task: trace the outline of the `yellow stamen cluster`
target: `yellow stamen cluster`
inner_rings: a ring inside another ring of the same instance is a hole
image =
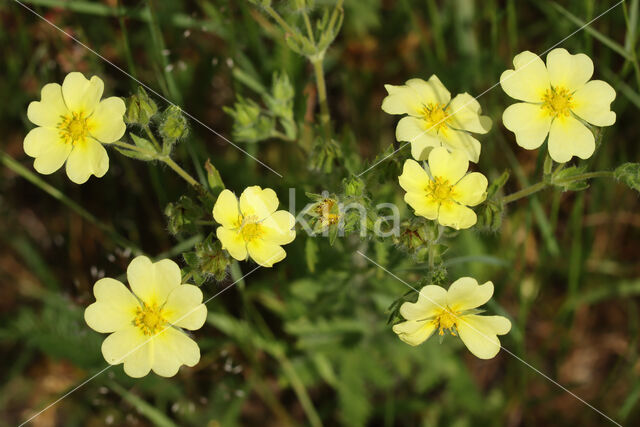
[[[457,322],[459,313],[451,311],[447,309],[448,310],[444,310],[432,321],[439,330],[439,335],[444,335],[447,329],[451,335],[456,336],[455,328],[457,327]]]
[[[449,111],[448,107],[444,104],[430,103],[424,107],[422,113],[425,120],[428,123],[429,127],[434,129],[437,131],[445,131],[448,127],[447,123],[449,120]]]
[[[73,143],[71,144],[84,143],[89,132],[88,118],[84,117],[84,112],[74,112],[62,117],[62,121],[56,126],[59,130],[61,138],[67,143]]]
[[[430,181],[426,189],[427,193],[427,197],[431,198],[434,202],[443,203],[447,202],[451,200],[454,194],[454,190],[448,179],[439,176]]]
[[[245,242],[249,242],[253,240],[262,238],[265,232],[263,226],[258,222],[256,217],[250,216],[244,218],[243,223],[241,227],[240,233]]]
[[[158,307],[156,304],[150,305],[143,304],[142,306],[137,308],[135,317],[133,322],[136,327],[140,328],[144,335],[151,336],[161,331],[166,327],[167,323],[163,316],[161,307]]]
[[[331,199],[325,199],[315,207],[315,211],[320,217],[321,223],[323,226],[327,226],[334,225],[338,223],[340,218],[339,214],[331,213],[336,205],[335,201]]]
[[[565,117],[569,116],[574,104],[572,96],[569,90],[563,87],[559,86],[558,87],[547,89],[542,98],[543,104],[543,108],[551,117]]]

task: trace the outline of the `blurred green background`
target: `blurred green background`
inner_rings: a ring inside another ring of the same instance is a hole
[[[456,338],[432,339],[415,349],[399,341],[387,323],[388,305],[407,291],[404,285],[355,253],[359,249],[408,282],[415,283],[429,267],[413,263],[389,243],[347,237],[330,246],[326,238],[318,241],[317,261],[310,263],[304,234],[286,248],[288,257],[272,269],[260,269],[209,303],[208,323],[194,334],[203,354],[200,363],[168,380],[152,374],[138,381],[124,376],[121,365],[109,369],[33,420],[33,425],[223,425],[452,425],[456,426],[605,425],[607,420],[506,352],[487,362],[474,358]],[[595,180],[588,190],[569,194],[553,188],[509,206],[499,233],[468,231],[458,234],[444,258],[451,281],[464,275],[495,282],[496,295],[488,310],[511,317],[514,327],[501,343],[508,349],[623,425],[640,424],[640,364],[638,353],[640,274],[640,206],[637,193],[610,180]],[[93,301],[92,285],[100,276],[120,277],[133,256],[113,235],[129,240],[145,254],[169,257],[184,265],[181,255],[214,230],[203,226],[195,234],[170,236],[163,210],[190,189],[168,168],[129,159],[109,149],[111,167],[106,176],[78,187],[61,171],[42,179],[96,216],[89,221],[5,165],[0,167],[0,425],[17,425],[107,366],[99,350],[103,336],[87,328],[81,313]],[[283,175],[281,179],[193,121],[189,138],[179,146],[174,159],[200,180],[206,158],[219,169],[227,187],[239,193],[248,184],[275,188],[285,209],[289,203],[289,188],[295,188],[297,210],[306,204],[305,192],[339,191],[341,179],[362,169],[393,142],[396,119],[380,111],[385,83],[400,84],[410,78],[437,75],[453,94],[467,91],[475,96],[496,84],[515,54],[527,49],[540,54],[613,5],[615,1],[346,0],[343,29],[324,60],[332,123],[350,165],[330,174],[309,170],[309,160],[295,142],[273,138],[241,146]],[[259,7],[240,0],[104,1],[36,0],[23,3],[230,139],[233,121],[223,110],[241,96],[260,102],[260,86],[270,87],[274,71],[287,73],[295,89],[294,115],[302,137],[317,125],[315,80],[309,61],[287,48],[282,31]],[[47,82],[61,82],[70,70],[103,77],[106,95],[129,96],[137,90],[137,83],[12,0],[0,3],[0,148],[32,172],[32,161],[22,152],[22,140],[30,128],[25,109]],[[637,72],[638,0],[625,1],[559,45],[573,53],[584,52],[595,61],[595,77],[611,83],[619,93],[612,107],[619,117],[590,163],[593,170],[608,170],[639,157],[640,76]],[[491,179],[510,169],[509,193],[539,179],[543,156],[519,148],[500,120],[503,109],[512,102],[497,86],[478,100],[494,121],[493,131],[481,138],[483,152],[477,168]],[[375,202],[393,201],[404,207],[396,177],[407,149],[364,176]],[[301,17],[286,0],[273,4],[291,25],[302,25]],[[206,299],[233,282],[229,279],[203,284]],[[317,0],[311,15],[315,18],[336,2]],[[243,274],[255,267],[242,262]]]

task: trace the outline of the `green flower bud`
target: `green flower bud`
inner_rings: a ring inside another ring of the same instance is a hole
[[[188,123],[180,107],[172,105],[165,110],[162,116],[162,120],[158,128],[160,134],[164,142],[163,151],[168,151],[164,149],[168,146],[168,150],[170,153],[170,149],[173,144],[182,139],[188,134]]]
[[[138,89],[138,93],[129,97],[126,102],[127,108],[125,115],[125,122],[129,124],[138,124],[144,126],[148,124],[153,116],[157,113],[158,109],[156,104],[149,96],[141,85]]]

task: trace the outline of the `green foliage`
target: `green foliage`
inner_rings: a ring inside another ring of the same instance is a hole
[[[625,163],[615,169],[614,174],[614,178],[628,186],[630,188],[640,192],[640,163]]]
[[[187,266],[183,271],[187,274],[190,274],[194,281],[198,285],[202,285],[209,277],[213,277],[217,281],[221,281],[227,277],[227,268],[230,264],[229,258],[226,252],[222,250],[222,246],[216,238],[213,232],[207,238],[195,246],[195,251],[182,253]]]
[[[586,180],[575,180],[575,178],[585,173],[587,167],[583,166],[569,166],[571,167],[564,168],[554,173],[552,177],[552,183],[556,186],[560,187],[564,191],[581,191],[587,189],[589,185]]]
[[[402,320],[400,305],[417,300],[417,292],[362,257],[363,253],[417,290],[426,285],[448,286],[456,277],[470,276],[495,282],[495,298],[487,311],[512,317],[513,330],[501,344],[540,370],[547,363],[591,396],[595,405],[627,422],[637,418],[638,387],[633,384],[635,349],[590,344],[637,342],[634,298],[638,293],[633,247],[636,232],[616,213],[637,211],[637,196],[612,192],[586,175],[638,157],[629,120],[637,101],[636,66],[638,1],[625,2],[626,12],[607,14],[565,43],[569,51],[589,53],[602,76],[613,84],[620,95],[613,105],[619,121],[592,161],[561,167],[518,148],[511,133],[496,124],[483,143],[481,161],[472,167],[492,177],[509,168],[487,188],[487,201],[473,208],[479,219],[474,229],[454,232],[416,215],[407,207],[397,180],[411,149],[394,137],[397,118],[380,112],[384,84],[437,74],[453,92],[477,95],[493,85],[519,50],[542,51],[605,10],[599,3],[574,1],[566,9],[537,2],[508,2],[502,12],[495,2],[438,2],[326,1],[250,2],[199,2],[196,11],[186,2],[143,2],[138,8],[121,4],[115,8],[89,2],[59,2],[58,6],[76,13],[55,14],[56,23],[79,25],[76,36],[125,65],[128,46],[136,56],[127,70],[182,106],[162,110],[141,86],[126,101],[127,143],[111,146],[127,157],[156,163],[142,164],[110,154],[110,173],[80,191],[50,177],[53,196],[68,192],[104,222],[81,224],[50,200],[25,203],[27,193],[10,172],[0,185],[20,190],[18,197],[2,192],[2,244],[12,241],[18,231],[36,250],[9,243],[0,260],[0,277],[10,273],[24,261],[29,271],[3,294],[1,340],[8,351],[0,408],[21,417],[74,387],[37,395],[40,363],[50,358],[91,373],[103,368],[99,334],[87,330],[81,311],[92,301],[91,286],[104,268],[107,276],[121,275],[128,259],[127,245],[108,239],[120,232],[151,255],[180,261],[184,280],[201,286],[209,309],[206,327],[191,334],[201,349],[201,362],[170,379],[125,377],[120,366],[111,369],[110,381],[94,380],[59,403],[54,422],[71,425],[103,425],[106,411],[120,415],[114,423],[198,425],[318,425],[317,418],[325,425],[477,425],[566,423],[598,424],[598,416],[562,400],[560,392],[541,400],[536,392],[554,386],[505,353],[486,363],[470,357],[457,337],[434,338],[415,348],[400,342],[390,326]],[[309,237],[298,224],[296,241],[285,247],[287,258],[272,269],[232,260],[216,238],[211,209],[224,187],[239,194],[248,184],[274,188],[284,209],[289,186],[309,195],[313,204],[306,214],[314,235]],[[7,145],[18,154],[25,129],[11,127],[25,120],[25,105],[37,97],[32,88],[71,67],[105,75],[113,93],[130,93],[133,84],[91,61],[20,17],[0,41],[30,52],[23,60],[12,51],[5,52],[6,75],[0,87],[21,87],[0,108],[8,124]],[[282,175],[281,179],[230,146],[214,144],[206,130],[188,126],[186,111],[202,120]],[[370,233],[381,220],[385,231],[391,226],[373,206],[390,201],[400,207],[400,234],[383,238]],[[579,357],[584,351],[600,360],[623,360],[603,376],[574,376],[593,368]],[[498,122],[506,100],[499,87],[479,99],[485,112]],[[537,199],[510,205],[505,216],[503,197],[527,186],[542,181]],[[640,164],[626,163],[614,171],[615,179],[640,192]],[[584,190],[590,184],[587,203],[575,205],[570,216],[559,192]],[[188,186],[157,163],[172,159],[198,180]],[[26,292],[37,285],[51,285],[54,276],[65,296]],[[322,72],[329,113],[325,126],[318,69]],[[356,202],[364,208],[364,217],[343,207]],[[31,1],[45,12],[56,1]],[[601,243],[624,236],[620,248]],[[149,40],[149,27],[167,40]],[[613,224],[605,229],[592,225],[603,219]],[[619,402],[602,396],[627,396]],[[166,204],[163,219],[156,210]]]
[[[190,197],[184,195],[179,198],[177,202],[167,204],[164,212],[167,218],[168,224],[168,229],[170,233],[176,235],[182,233],[189,234],[193,234],[197,232],[197,221],[205,217],[209,212],[204,209],[201,204],[198,203]]]
[[[226,107],[223,110],[233,118],[233,138],[240,142],[252,143],[261,141],[270,137],[275,127],[274,120],[262,112],[260,107],[254,100],[238,97],[233,109]]]

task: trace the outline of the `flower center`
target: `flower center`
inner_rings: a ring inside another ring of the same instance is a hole
[[[84,116],[84,112],[76,113],[75,112],[63,117],[62,121],[58,125],[58,130],[59,128],[61,138],[67,143],[83,143],[86,139],[89,130],[88,119]]]
[[[257,218],[251,217],[246,217],[243,222],[243,224],[241,227],[240,233],[245,242],[249,242],[253,240],[261,238],[265,232],[264,228],[261,224],[257,222]]]
[[[452,335],[456,336],[455,328],[457,327],[457,322],[459,313],[450,311],[449,309],[444,309],[433,321],[434,325],[439,329],[439,335],[444,335],[445,331],[449,331]]]
[[[426,190],[427,192],[427,197],[431,198],[435,202],[439,203],[443,203],[448,201],[453,198],[454,192],[453,186],[451,186],[448,179],[441,177],[435,177],[428,185]]]
[[[427,122],[429,124],[429,128],[434,128],[436,131],[445,130],[447,129],[447,124],[449,116],[448,107],[444,104],[429,103],[428,105],[423,108],[422,113],[424,118]]]
[[[336,202],[331,199],[325,199],[315,207],[315,211],[320,217],[321,224],[324,226],[328,226],[337,224],[340,218],[339,214],[332,213],[333,210],[335,213]]]
[[[143,303],[144,304],[136,309],[136,315],[133,322],[144,334],[149,336],[154,335],[162,330],[167,323],[162,314],[162,309],[155,304],[149,306]]]
[[[553,117],[565,117],[569,116],[570,112],[574,105],[572,96],[568,89],[560,86],[546,90],[542,98],[543,102],[542,108],[547,111],[548,114]]]

